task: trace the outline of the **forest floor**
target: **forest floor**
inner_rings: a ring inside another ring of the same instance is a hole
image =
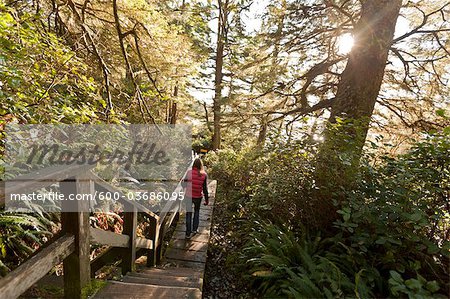
[[[216,198],[212,222],[211,234],[204,278],[203,291],[203,298],[251,298],[247,290],[250,286],[244,285],[237,271],[233,264],[236,258],[238,248],[232,237],[237,225],[232,213],[229,209],[225,196],[219,182]]]

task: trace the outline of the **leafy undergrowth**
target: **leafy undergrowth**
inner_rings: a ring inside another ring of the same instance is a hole
[[[246,149],[238,153],[227,150],[209,156],[206,161],[212,165],[211,172],[220,183],[220,200],[216,206],[211,248],[209,253],[205,285],[206,298],[224,298],[229,297],[262,298],[447,298],[450,288],[450,208],[449,204],[450,166],[450,136],[446,133],[429,136],[414,145],[408,153],[397,157],[377,157],[377,164],[362,163],[354,190],[343,190],[333,226],[323,230],[308,226],[303,217],[308,211],[313,170],[312,155],[301,145],[271,147],[269,154],[258,150]],[[292,156],[298,158],[293,164]]]
[[[57,222],[59,221],[54,213],[44,213],[42,212],[34,214],[8,213],[0,210],[0,277],[5,275],[24,261],[31,254],[55,234],[58,230]]]
[[[219,181],[217,189],[214,210],[214,215],[212,224],[211,235],[204,278],[203,291],[204,298],[252,298],[248,292],[249,285],[239,279],[241,273],[239,273],[240,269],[227,261],[236,254],[241,246],[234,232],[239,228],[224,191],[223,184]]]

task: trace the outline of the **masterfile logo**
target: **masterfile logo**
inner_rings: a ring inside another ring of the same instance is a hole
[[[113,205],[119,200],[136,200],[154,210],[159,208],[160,202],[159,198],[180,199],[179,192],[175,195],[174,191],[192,160],[191,126],[186,125],[28,125],[13,124],[6,127],[5,177],[6,181],[5,185],[6,197],[6,208],[30,209],[30,205],[38,205],[45,210],[62,209],[64,201],[88,200],[92,208],[102,208],[99,203]],[[82,179],[91,182],[93,186],[86,184],[89,196],[82,196],[60,188],[70,180],[79,185],[80,177],[84,172],[87,177]],[[95,189],[102,184],[108,184],[118,189],[112,192],[105,187]],[[30,186],[43,186],[37,190],[26,189]],[[50,194],[59,194],[51,197]]]

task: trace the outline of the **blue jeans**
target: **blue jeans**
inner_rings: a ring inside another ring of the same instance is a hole
[[[185,198],[187,204],[186,209],[186,234],[189,234],[198,229],[199,223],[199,214],[200,206],[202,198],[196,198],[188,199],[190,198]],[[192,220],[192,218],[192,204],[194,204],[194,215]]]

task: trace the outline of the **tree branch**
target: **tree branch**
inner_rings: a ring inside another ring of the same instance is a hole
[[[314,112],[315,111],[330,107],[333,103],[335,98],[333,98],[329,99],[323,100],[316,104],[310,107],[300,107],[286,112],[272,111],[267,112],[267,114],[281,114],[283,115],[270,120],[269,123],[274,122],[285,118],[286,116],[294,114],[303,115]]]

